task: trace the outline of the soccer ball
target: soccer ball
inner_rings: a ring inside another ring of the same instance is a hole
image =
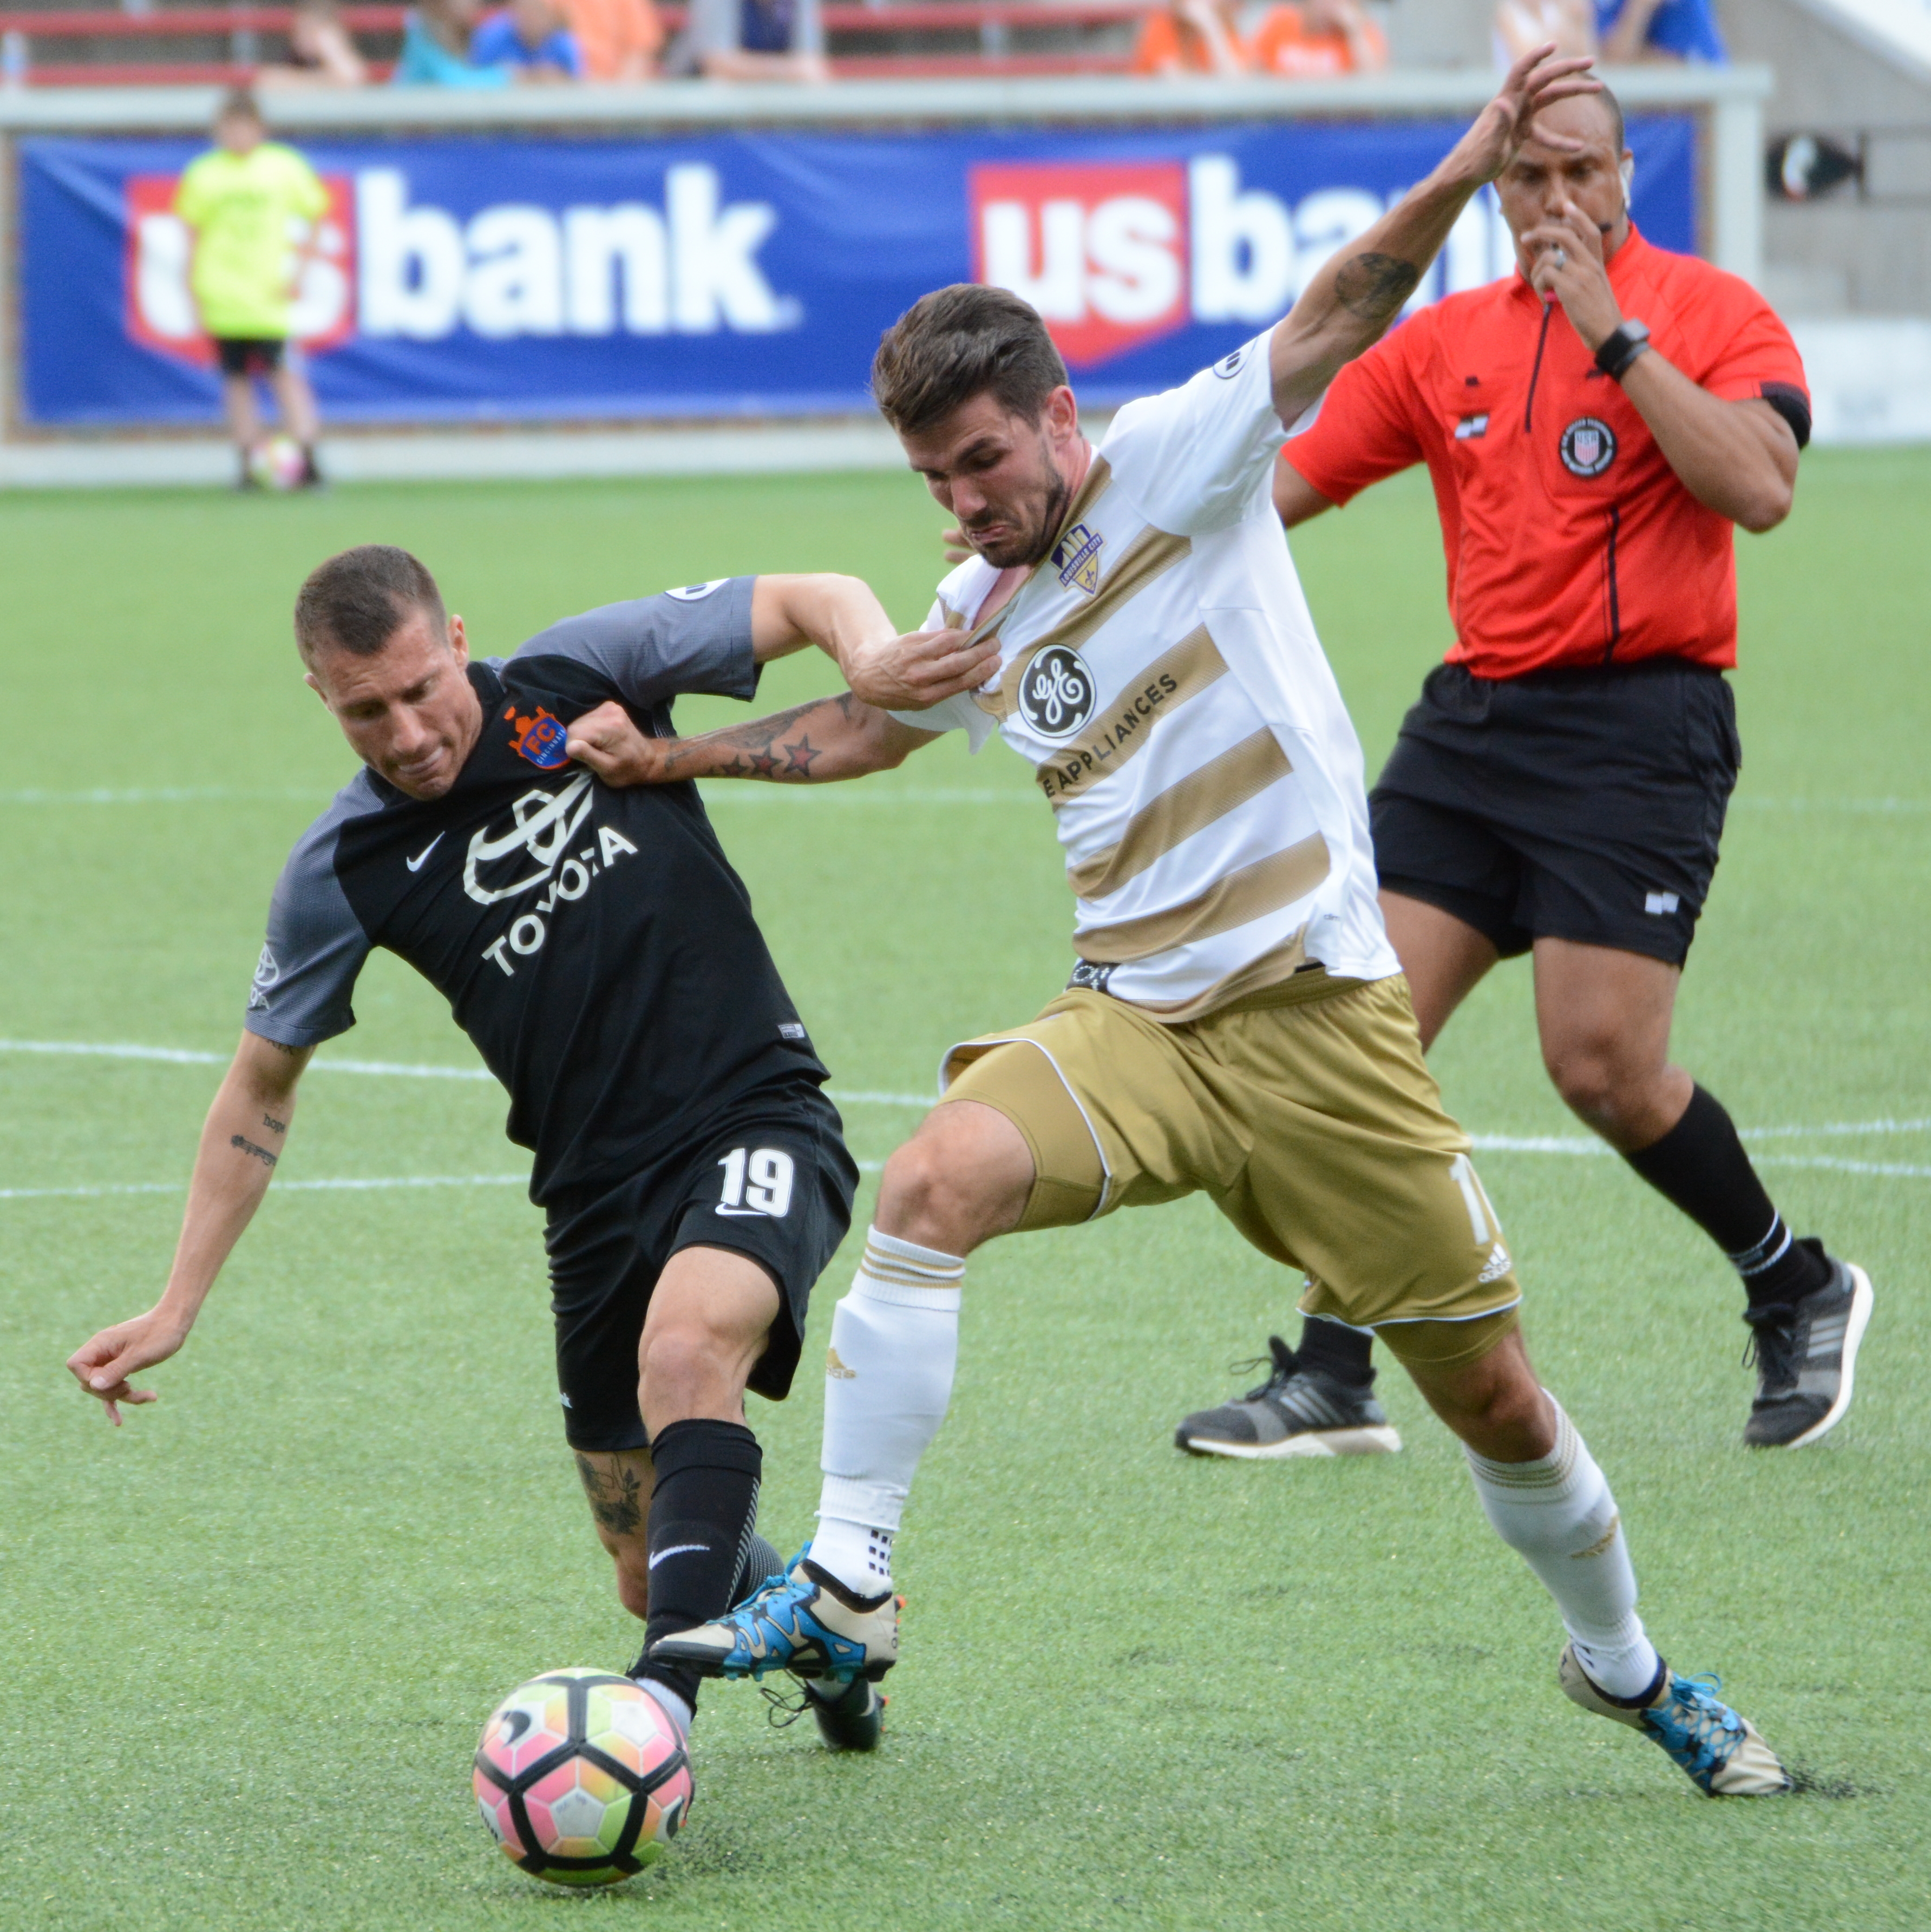
[[[474,1760],[472,1787],[484,1821],[506,1855],[525,1872],[553,1883],[592,1886],[613,1883],[635,1874],[659,1857],[683,1822],[694,1796],[688,1757],[671,1720],[651,1696],[631,1679],[583,1667],[555,1671],[517,1687],[496,1707],[484,1728]]]
[[[250,473],[259,487],[278,492],[297,489],[305,478],[306,462],[301,447],[292,436],[277,434],[256,445],[249,454]]]

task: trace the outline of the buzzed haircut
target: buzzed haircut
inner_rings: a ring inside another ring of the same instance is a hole
[[[1619,157],[1627,145],[1624,112],[1617,97],[1606,86],[1603,86],[1594,98],[1606,112],[1611,122],[1613,146]]]
[[[364,657],[378,655],[399,628],[418,611],[427,614],[438,633],[447,632],[446,610],[433,577],[415,557],[400,548],[367,544],[340,553],[317,567],[304,583],[295,603],[293,622],[298,648],[304,662],[313,665],[319,651],[337,650]]]
[[[882,338],[871,368],[871,390],[881,413],[895,431],[916,435],[931,429],[975,397],[990,392],[1007,412],[1036,423],[1051,392],[1068,381],[1064,364],[1038,313],[1017,295],[998,287],[960,283],[928,294],[901,316]]]

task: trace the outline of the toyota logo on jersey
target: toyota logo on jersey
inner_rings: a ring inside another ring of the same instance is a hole
[[[518,797],[512,808],[513,824],[499,833],[481,827],[472,836],[464,868],[463,890],[478,904],[489,904],[527,892],[543,885],[557,871],[573,837],[592,809],[592,777],[583,772],[556,793],[535,789]],[[484,872],[502,869],[523,874],[500,886],[484,883]],[[581,885],[565,896],[579,897],[590,875],[586,872]]]
[[[1096,705],[1096,686],[1089,668],[1075,650],[1056,644],[1042,651],[1030,662],[1020,682],[1018,706],[1027,722],[1042,737],[1061,739],[1077,730],[1092,717]]]

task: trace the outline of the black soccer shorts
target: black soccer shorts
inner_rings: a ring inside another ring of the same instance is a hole
[[[1441,664],[1430,674],[1369,799],[1378,872],[1384,889],[1436,906],[1483,932],[1504,958],[1525,952],[1539,936],[1607,946],[1682,964],[1714,874],[1727,806],[1741,764],[1732,692],[1721,673],[1673,658],[1600,670],[1545,671],[1501,681],[1477,678],[1459,665]]]
[[[787,1395],[799,1358],[811,1290],[847,1232],[858,1176],[835,1108],[815,1085],[802,1083],[747,1099],[700,1142],[613,1185],[568,1192],[550,1204],[545,1236],[552,1286],[558,1378],[567,1439],[574,1450],[615,1450],[648,1447],[638,1404],[638,1343],[653,1289],[670,1257],[685,1248],[705,1245],[741,1252],[763,1267],[779,1291],[780,1307],[766,1350],[748,1377],[750,1388],[775,1401]]]
[[[284,339],[219,338],[214,339],[220,370],[224,376],[267,376],[280,368],[286,346]]]

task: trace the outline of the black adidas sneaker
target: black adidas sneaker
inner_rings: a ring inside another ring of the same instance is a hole
[[[1372,1392],[1372,1383],[1351,1385],[1315,1366],[1305,1365],[1279,1336],[1268,1339],[1273,1371],[1266,1382],[1240,1400],[1188,1416],[1176,1430],[1176,1447],[1190,1454],[1259,1460],[1387,1453],[1401,1449],[1400,1437]]]
[[[1753,1331],[1744,1359],[1758,1370],[1758,1391],[1744,1438],[1747,1446],[1798,1448],[1817,1441],[1840,1420],[1852,1400],[1855,1359],[1874,1304],[1872,1284],[1864,1269],[1828,1256],[1815,1237],[1802,1242],[1829,1266],[1830,1282],[1792,1305],[1748,1309],[1744,1317]]]

